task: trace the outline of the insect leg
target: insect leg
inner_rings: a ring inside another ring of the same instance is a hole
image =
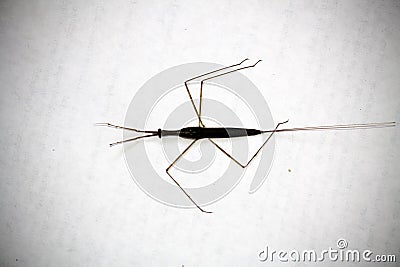
[[[191,102],[197,117],[198,117],[199,122],[199,126],[204,126],[203,122],[201,121],[201,117],[195,105],[187,83],[198,78],[214,73],[220,71],[233,67],[241,65],[241,64],[247,60],[249,59],[247,58],[236,64],[235,64],[212,71],[205,73],[195,77],[189,79],[184,82],[185,87]],[[200,104],[201,102],[201,94],[200,96]]]
[[[268,137],[261,146],[246,164],[243,164],[241,163],[231,155],[228,153],[214,141],[211,139],[208,140],[212,143],[227,156],[237,164],[241,167],[244,168],[248,166],[258,154],[271,138],[278,128],[279,126],[288,122],[288,119],[287,121],[279,123],[277,125],[273,131],[272,131]]]
[[[178,157],[174,160],[166,170],[166,172],[168,175],[174,182],[183,192],[198,209],[203,212],[207,213],[211,213],[213,212],[206,211],[201,208],[191,197],[181,186],[171,175],[169,172],[169,169],[185,154],[192,146],[197,140],[194,140]]]
[[[262,60],[258,60],[255,64],[249,66],[243,67],[233,70],[223,73],[209,77],[205,79],[201,80],[200,87],[200,97],[199,110],[198,114],[199,118],[201,118],[202,104],[202,97],[203,85],[206,80],[209,80],[218,77],[235,72],[241,70],[253,67],[254,67]],[[199,126],[201,126],[200,123],[201,120],[199,120]],[[240,65],[239,63],[238,65]]]

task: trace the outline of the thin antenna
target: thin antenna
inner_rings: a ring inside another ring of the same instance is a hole
[[[128,130],[133,131],[140,133],[153,133],[157,134],[157,131],[140,130],[134,128],[130,128],[121,126],[115,125],[108,123],[95,123],[95,126],[103,126],[112,128]]]
[[[157,136],[157,133],[154,134],[146,135],[133,138],[120,141],[113,143],[110,144],[110,147],[120,144],[128,142],[133,141],[144,138],[149,137]]]
[[[139,130],[139,129],[125,127],[112,124],[108,123],[95,123],[95,126],[103,126],[118,129],[122,129],[136,132],[141,133],[151,133],[148,135],[146,135],[133,138],[120,141],[113,143],[110,144],[110,147],[120,144],[148,137],[152,137],[158,135],[158,131]]]

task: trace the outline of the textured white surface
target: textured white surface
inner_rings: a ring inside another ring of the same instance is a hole
[[[182,266],[256,266],[269,264],[258,260],[257,253],[267,245],[276,249],[326,249],[334,246],[338,238],[346,238],[350,248],[369,249],[377,253],[396,254],[399,262],[400,230],[399,127],[366,131],[296,133],[279,136],[273,166],[267,181],[255,195],[247,194],[251,177],[245,177],[235,190],[210,208],[215,214],[205,215],[195,210],[178,209],[165,206],[149,198],[134,184],[126,168],[121,148],[109,149],[106,144],[121,137],[119,132],[92,127],[96,121],[123,122],[126,109],[135,92],[146,80],[166,68],[187,62],[208,61],[227,65],[245,58],[262,59],[264,63],[245,73],[262,91],[277,122],[289,118],[292,126],[400,120],[400,1],[285,1],[270,1],[151,1],[0,1],[0,114],[1,118],[0,199],[0,266]],[[343,266],[362,266],[347,263]],[[326,266],[337,265],[327,261]]]

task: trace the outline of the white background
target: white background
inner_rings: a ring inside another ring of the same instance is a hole
[[[203,61],[229,65],[248,57],[253,60],[264,59],[258,67],[242,72],[258,86],[270,106],[275,121],[290,119],[291,126],[388,121],[400,121],[400,1],[89,1],[0,1],[0,104],[1,128],[0,149],[0,266],[182,266],[265,266],[271,263],[258,261],[257,254],[266,244],[272,249],[299,250],[336,248],[336,239],[345,238],[352,249],[368,249],[380,254],[396,254],[400,262],[400,205],[399,128],[332,132],[292,133],[278,136],[274,162],[266,183],[254,195],[247,194],[251,177],[246,176],[228,196],[208,207],[214,214],[202,214],[196,209],[177,209],[160,204],[143,193],[131,179],[123,158],[122,147],[108,148],[107,143],[121,138],[121,133],[115,130],[92,127],[94,122],[105,121],[122,124],[127,107],[138,88],[155,74],[169,67],[189,62]],[[326,260],[325,266],[339,266]],[[362,266],[345,262],[343,266]]]

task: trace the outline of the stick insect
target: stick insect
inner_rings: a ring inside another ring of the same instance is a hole
[[[173,161],[165,170],[167,174],[172,180],[188,198],[201,212],[208,213],[212,213],[201,208],[196,202],[170,173],[170,170],[198,140],[207,139],[220,151],[242,168],[246,168],[256,157],[276,132],[277,133],[299,131],[332,130],[365,129],[391,127],[397,124],[394,122],[369,123],[355,124],[347,124],[323,126],[318,126],[280,129],[281,125],[286,124],[288,120],[278,123],[274,129],[261,130],[259,129],[237,128],[231,127],[206,127],[202,119],[202,107],[203,89],[205,82],[218,77],[249,68],[255,67],[261,60],[258,60],[255,64],[243,67],[240,66],[249,59],[246,58],[239,63],[235,64],[208,72],[189,79],[184,82],[185,88],[192,105],[198,121],[198,126],[194,127],[187,127],[177,130],[165,130],[161,129],[155,130],[142,130],[116,125],[109,123],[97,123],[96,125],[131,131],[138,133],[144,134],[144,135],[116,142],[109,145],[112,146],[145,138],[158,136],[160,138],[168,136],[178,136],[178,137],[193,140]],[[214,139],[244,137],[260,135],[268,135],[259,148],[246,163],[241,163],[216,143]],[[200,87],[199,105],[196,107],[191,93],[188,86],[188,82],[201,78]]]

